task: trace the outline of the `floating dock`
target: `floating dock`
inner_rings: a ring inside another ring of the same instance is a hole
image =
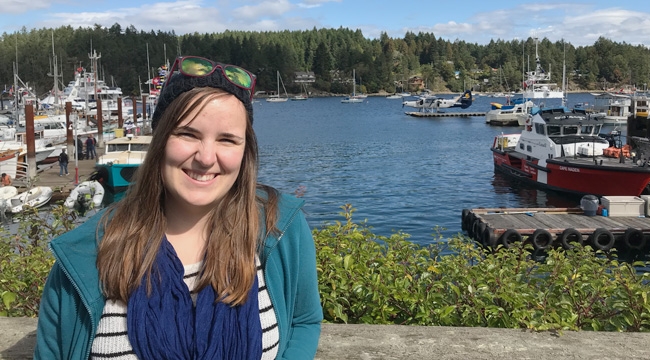
[[[474,117],[485,116],[487,112],[420,112],[414,111],[412,112],[405,112],[405,114],[410,116],[417,117]]]
[[[495,248],[500,245],[507,247],[516,242],[526,241],[531,243],[535,249],[546,249],[560,246],[566,249],[579,245],[590,245],[596,249],[607,251],[614,247],[646,252],[650,252],[650,218],[643,216],[587,216],[581,208],[479,208],[477,209],[464,209],[462,213],[462,228],[473,239],[485,246]]]

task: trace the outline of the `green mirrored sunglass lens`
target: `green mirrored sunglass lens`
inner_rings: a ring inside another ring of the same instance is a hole
[[[227,66],[224,68],[224,72],[231,82],[232,82],[245,88],[250,88],[252,80],[249,74],[240,68],[232,66]]]
[[[214,66],[208,61],[196,58],[188,58],[183,60],[181,64],[183,72],[190,75],[196,75],[198,76],[205,75],[211,72]]]

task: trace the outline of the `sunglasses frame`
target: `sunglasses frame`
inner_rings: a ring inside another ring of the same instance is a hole
[[[241,67],[230,64],[224,64],[205,58],[197,56],[178,56],[175,60],[167,75],[166,80],[161,89],[161,92],[176,71],[186,76],[193,77],[203,77],[208,76],[215,72],[219,68],[222,76],[229,82],[239,88],[249,91],[250,95],[250,100],[252,101],[254,94],[254,90],[256,83],[256,76],[249,71]],[[182,62],[188,59],[198,59],[209,63],[212,65],[212,69],[206,74],[198,75],[187,73],[183,71]],[[246,73],[250,77],[251,81],[250,87],[246,87],[231,80],[226,73],[226,68],[233,67]]]

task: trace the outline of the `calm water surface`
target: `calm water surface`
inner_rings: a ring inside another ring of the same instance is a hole
[[[312,227],[343,220],[340,207],[348,203],[357,209],[353,218],[357,221],[367,220],[375,233],[387,236],[397,231],[409,233],[412,241],[422,244],[431,243],[435,226],[444,227],[443,236],[448,237],[461,232],[461,212],[463,208],[490,207],[551,207],[578,206],[580,199],[543,191],[509,181],[495,174],[490,147],[495,134],[521,132],[518,127],[495,127],[486,124],[484,117],[414,118],[404,113],[416,109],[402,108],[400,100],[391,100],[380,97],[370,97],[362,104],[342,104],[339,98],[319,98],[281,103],[256,102],[254,127],[258,137],[260,152],[260,181],[290,193],[304,186],[307,218]],[[477,97],[475,103],[465,111],[487,112],[492,101],[503,102],[504,98]],[[594,101],[591,94],[569,94],[568,105]],[[460,109],[445,109],[449,112],[464,111]]]

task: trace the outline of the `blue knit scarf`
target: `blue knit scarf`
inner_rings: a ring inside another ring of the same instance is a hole
[[[210,285],[206,287],[198,294],[195,308],[190,296],[190,292],[183,280],[184,268],[172,246],[165,237],[158,252],[152,273],[152,290],[150,298],[146,292],[146,278],[129,299],[127,307],[127,318],[128,338],[138,358],[143,360],[166,359],[260,359],[262,352],[262,334],[259,313],[257,276],[248,296],[246,303],[232,307],[221,302],[215,302],[215,293]]]

